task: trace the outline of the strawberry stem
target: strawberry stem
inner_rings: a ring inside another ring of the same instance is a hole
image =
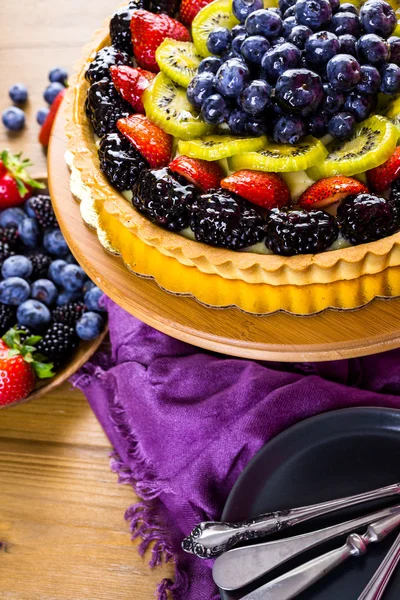
[[[25,361],[30,364],[38,378],[42,379],[55,377],[53,370],[54,366],[53,363],[47,361],[47,359],[37,352],[35,345],[42,339],[40,335],[30,336],[23,343],[21,340],[21,335],[26,333],[22,330],[17,329],[17,327],[14,327],[5,333],[2,339],[9,348],[8,354],[10,358],[18,355],[22,355]]]
[[[7,170],[15,180],[21,198],[25,196],[28,192],[26,185],[36,189],[43,189],[46,187],[42,183],[33,179],[26,170],[34,164],[28,159],[22,159],[22,153],[14,155],[7,149],[0,154],[0,158]]]

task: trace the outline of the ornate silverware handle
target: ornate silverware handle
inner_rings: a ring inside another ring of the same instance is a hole
[[[365,535],[359,535],[355,533],[350,534],[345,545],[308,562],[275,579],[242,597],[242,600],[290,600],[299,594],[349,558],[353,556],[357,557],[366,553],[370,544],[380,541],[400,525],[400,514],[398,514],[370,524]]]
[[[201,558],[211,558],[216,557],[243,541],[260,538],[294,525],[334,511],[377,499],[395,495],[400,493],[400,482],[392,485],[383,487],[375,490],[348,497],[325,502],[313,505],[265,514],[250,520],[236,524],[219,522],[204,522],[195,527],[187,538],[182,541],[182,548],[187,552],[192,553]]]
[[[392,575],[400,560],[400,535],[399,535],[385,558],[365,589],[359,597],[358,600],[380,600]]]

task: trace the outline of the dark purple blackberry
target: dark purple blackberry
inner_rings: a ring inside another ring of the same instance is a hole
[[[26,340],[33,335],[31,331],[25,326],[20,324],[17,324],[16,327],[20,332],[19,334],[20,340],[22,344],[25,344]]]
[[[145,169],[149,168],[148,162],[141,154],[125,137],[118,133],[112,133],[103,137],[99,149],[100,168],[115,188],[121,191],[126,190],[131,190],[135,183],[140,173]]]
[[[172,175],[168,168],[164,168],[157,170],[146,170],[142,171],[133,189],[133,196],[132,203],[139,211],[143,213],[152,221],[163,227],[173,231],[179,231],[187,227],[189,220],[189,212],[188,208],[193,202],[197,196],[196,188],[183,178],[177,175]]]
[[[30,206],[34,212],[38,222],[42,228],[58,227],[58,223],[52,206],[50,196],[46,195],[38,195],[30,198]]]
[[[252,205],[238,196],[226,190],[216,189],[198,197],[191,207],[191,219],[190,226],[195,235],[197,241],[203,242],[211,245],[224,247],[234,250],[239,250],[257,243],[261,241],[265,234],[264,230],[265,224],[264,220]]]
[[[46,332],[40,341],[36,345],[37,351],[53,363],[56,368],[72,358],[72,354],[79,344],[79,340],[75,332],[74,328],[66,324],[60,323],[53,323]]]
[[[118,9],[114,14],[110,22],[110,35],[113,46],[119,50],[125,52],[131,56],[133,54],[132,39],[130,25],[131,19],[134,11],[140,9],[145,8],[145,2],[142,0],[132,0],[128,6]]]
[[[266,229],[266,246],[276,254],[286,256],[290,256],[300,254],[312,254],[321,252],[327,248],[337,239],[339,231],[335,218],[323,210],[313,210],[307,211],[302,209],[292,210],[285,208],[275,208],[268,214]]]
[[[133,65],[129,55],[125,52],[118,49],[112,46],[107,46],[98,51],[94,59],[90,64],[86,72],[85,77],[91,84],[106,79],[110,80],[111,76],[109,70],[112,65]]]
[[[15,253],[7,242],[0,241],[0,267],[6,259],[10,256],[15,254]]]
[[[172,16],[176,15],[180,3],[179,0],[149,0],[149,10],[154,13],[163,13]]]
[[[16,324],[16,307],[0,304],[0,336],[2,336],[11,328]]]
[[[392,234],[398,228],[397,219],[397,211],[393,204],[384,198],[372,194],[362,193],[364,194],[351,195],[344,199],[338,207],[337,215],[337,219],[343,235],[351,244],[356,245],[369,242],[380,239]]]
[[[29,258],[33,266],[33,270],[31,276],[31,280],[34,281],[41,278],[47,278],[48,270],[51,263],[52,259],[49,255],[38,252],[29,256]]]
[[[61,306],[55,308],[52,312],[52,319],[54,322],[61,323],[74,327],[76,323],[82,315],[86,310],[85,304],[80,301],[73,301]]]
[[[17,227],[5,227],[7,228],[0,227],[0,241],[9,245],[10,249],[14,250],[18,249],[21,243],[20,237],[18,231]]]
[[[397,217],[397,221],[400,226],[400,179],[398,179],[392,183],[390,195],[390,201],[396,212]]]
[[[132,108],[118,93],[112,82],[105,79],[95,83],[89,88],[85,106],[86,114],[89,119],[96,134],[100,137],[116,130],[116,123],[121,118],[127,117],[133,112]]]

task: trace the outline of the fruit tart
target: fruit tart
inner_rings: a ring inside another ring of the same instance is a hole
[[[162,285],[176,292],[191,292],[188,281],[193,273],[217,277],[216,293],[242,283],[256,295],[272,289],[337,284],[375,275],[400,264],[400,96],[400,40],[395,10],[385,0],[369,0],[361,6],[332,0],[271,0],[159,1],[134,0],[119,9],[88,46],[68,92],[67,121],[68,146],[67,161],[71,169],[71,191],[82,203],[82,214],[88,224],[97,228],[100,240],[108,249],[121,254],[130,268],[140,274],[155,276],[167,265],[175,286]],[[386,292],[375,286],[376,296]],[[239,293],[234,302],[241,306]]]

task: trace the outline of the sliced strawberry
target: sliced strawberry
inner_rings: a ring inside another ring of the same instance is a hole
[[[0,177],[3,177],[7,172],[7,170],[2,160],[0,160]]]
[[[31,178],[27,170],[32,164],[29,159],[22,159],[21,154],[13,155],[9,150],[4,150],[0,155],[1,159],[0,174],[0,210],[21,204],[26,199],[31,195],[33,188],[40,189],[44,188],[43,184]]]
[[[168,165],[171,156],[172,148],[172,136],[163,131],[162,129],[153,123],[146,117],[140,114],[136,114],[126,118],[121,119],[116,123],[119,130],[139,151],[147,160],[152,168],[160,168]]]
[[[169,168],[172,171],[183,176],[189,181],[204,191],[209,191],[210,189],[220,187],[221,180],[224,176],[224,172],[218,162],[208,161],[188,157],[183,155],[177,157],[170,163]]]
[[[298,200],[298,204],[304,208],[323,208],[341,200],[348,195],[353,194],[368,193],[368,189],[363,183],[353,178],[339,175],[321,179],[305,190]]]
[[[400,147],[397,147],[392,156],[383,164],[367,172],[367,181],[372,190],[376,192],[381,193],[389,187],[400,175]]]
[[[180,20],[187,25],[191,25],[192,21],[202,8],[214,0],[182,0],[180,10]]]
[[[241,196],[256,205],[269,209],[286,205],[290,202],[290,194],[288,186],[278,174],[259,171],[245,170],[240,170],[227,177],[221,181],[221,187],[229,190]]]
[[[119,66],[113,65],[110,69],[114,85],[122,97],[131,104],[135,111],[140,113],[145,114],[144,107],[141,98],[144,92],[156,75],[155,74],[140,68],[135,68],[123,65]]]
[[[139,66],[154,72],[158,72],[159,68],[155,56],[156,51],[165,38],[171,38],[180,41],[191,41],[190,32],[178,21],[164,14],[154,14],[145,10],[141,9],[134,12],[131,21],[131,28],[134,56]]]
[[[66,92],[66,88],[65,90],[60,91],[56,98],[51,106],[50,111],[45,120],[39,134],[39,141],[41,145],[47,148],[49,144],[50,137],[54,121],[59,108],[64,97]]]

